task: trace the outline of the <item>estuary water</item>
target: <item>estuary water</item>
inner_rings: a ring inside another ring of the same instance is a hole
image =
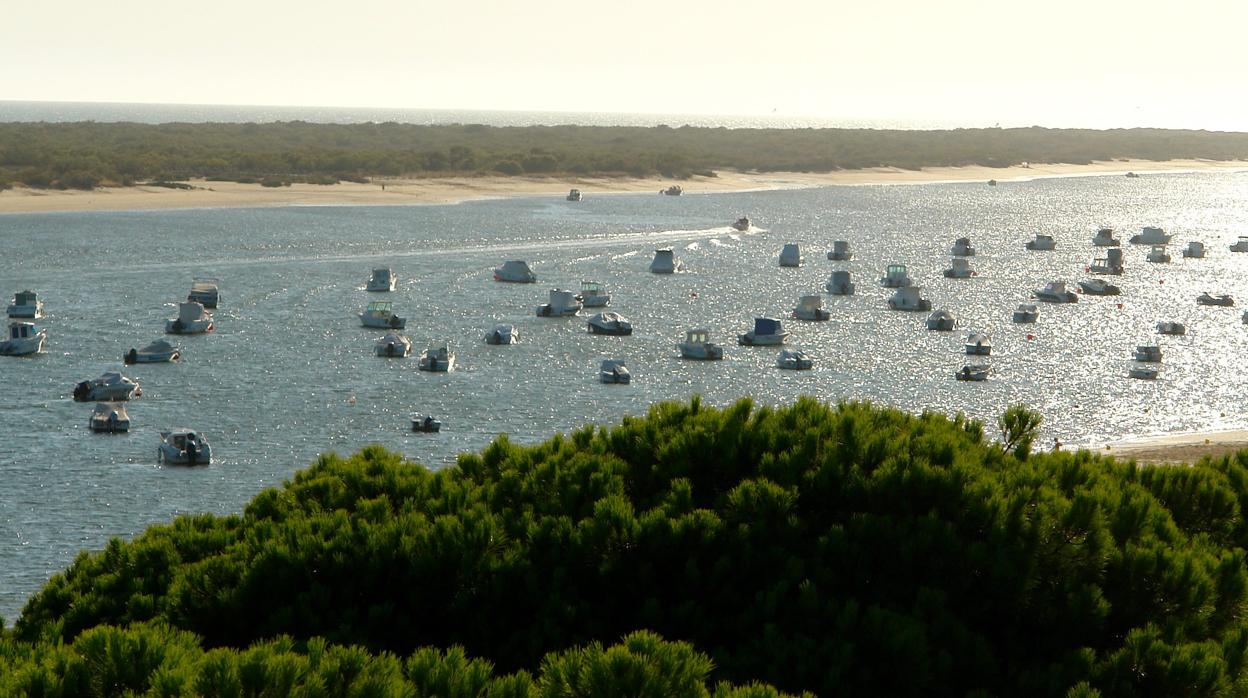
[[[1042,179],[1024,182],[865,186],[666,197],[655,194],[497,200],[447,206],[282,208],[0,215],[0,294],[36,289],[46,303],[47,353],[29,358],[0,358],[0,598],[0,613],[11,623],[30,594],[77,555],[183,513],[237,513],[260,489],[279,485],[327,450],[347,454],[375,442],[435,469],[505,433],[515,442],[534,443],[589,423],[612,424],[661,400],[686,400],[695,393],[717,406],[747,395],[764,404],[785,404],[804,394],[828,401],[851,399],[993,420],[1009,403],[1026,402],[1046,416],[1042,441],[1091,444],[1130,436],[1248,426],[1242,308],[1197,307],[1195,298],[1203,289],[1248,301],[1248,257],[1227,249],[1245,229],[1248,174],[1204,173]],[[85,427],[92,406],[71,400],[73,384],[121,367],[123,352],[158,338],[195,276],[217,276],[223,292],[214,334],[180,338],[185,357],[178,363],[126,367],[145,393],[128,407],[134,426],[128,435],[94,435]],[[1095,229],[1112,225],[1123,242],[1127,268],[1118,298],[1082,297],[1076,305],[1045,305],[1036,325],[1012,325],[1011,311],[1047,281],[1087,279]],[[819,292],[833,269],[850,269],[859,290],[853,297],[824,297],[833,319],[818,324],[786,320],[793,344],[815,356],[813,371],[776,370],[777,349],[738,347],[735,340],[759,314],[787,318],[801,294]],[[392,299],[418,349],[434,338],[450,340],[459,360],[450,374],[420,373],[415,359],[377,359],[372,344],[381,332],[360,327],[357,315],[369,300]],[[552,286],[575,289],[584,278],[607,285],[614,309],[635,323],[632,337],[589,336],[584,318],[539,319],[534,312]],[[933,305],[956,313],[961,327],[950,334],[924,330],[925,313],[887,311],[888,292],[876,283],[886,263],[904,262]],[[193,426],[213,442],[214,464],[192,469],[156,465],[158,431]],[[994,339],[991,379],[981,384],[954,381],[969,330],[984,330]],[[686,329],[701,326],[727,348],[724,362],[682,362],[675,347]],[[1150,264],[1126,239],[1143,225],[1159,225],[1175,235],[1171,264]],[[1165,356],[1160,380],[1128,380],[1133,346],[1160,342]],[[969,235],[978,251],[971,280],[944,279],[953,240]],[[490,270],[508,259],[526,259],[541,279],[534,286],[495,283]],[[635,379],[628,387],[597,383],[597,365],[607,357],[625,359]],[[655,249],[671,246],[688,272],[663,277],[646,271]],[[392,266],[400,282],[392,294],[366,294],[363,284],[376,266]],[[515,323],[523,340],[513,347],[486,346],[481,337],[496,322]],[[412,412],[431,412],[445,423],[436,436],[408,432]],[[800,244],[806,260],[800,268],[778,268],[777,255],[787,241]],[[849,239],[857,256],[850,262],[829,262],[824,255],[836,239]],[[1055,236],[1055,252],[1024,252],[1023,243],[1039,232]],[[1185,322],[1186,337],[1159,337],[1153,328],[1160,319]],[[1190,239],[1206,243],[1207,259],[1182,259],[1178,249]],[[741,234],[728,225],[748,214],[757,228]]]

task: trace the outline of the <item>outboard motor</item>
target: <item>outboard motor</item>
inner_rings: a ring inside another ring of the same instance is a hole
[[[89,381],[83,381],[76,385],[73,391],[73,399],[76,401],[88,401],[88,396],[91,390],[91,385]]]

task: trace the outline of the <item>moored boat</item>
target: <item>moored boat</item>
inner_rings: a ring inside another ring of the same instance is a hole
[[[784,331],[780,320],[771,318],[757,317],[754,321],[754,328],[748,332],[738,336],[739,344],[747,346],[772,346],[785,343],[790,333]]]
[[[687,330],[685,341],[678,344],[677,346],[681,353],[681,358],[695,360],[721,360],[723,356],[723,348],[709,341],[709,329],[698,328]]]
[[[794,319],[809,321],[825,321],[830,319],[830,313],[823,308],[823,301],[821,295],[804,295],[800,298],[798,303],[793,312]]]
[[[1122,259],[1122,249],[1108,249],[1104,258],[1095,258],[1089,268],[1090,273],[1099,274],[1120,275],[1124,272],[1124,267]]]
[[[1055,240],[1051,235],[1043,234],[1037,234],[1034,239],[1025,243],[1025,249],[1032,251],[1050,251],[1055,250]]]
[[[931,301],[920,297],[920,288],[915,286],[907,286],[896,289],[893,295],[887,302],[889,308],[895,310],[916,312],[931,311]]]
[[[1158,363],[1162,361],[1162,351],[1160,346],[1156,345],[1140,345],[1135,348],[1134,355],[1134,360],[1138,362],[1153,363]]]
[[[73,400],[81,402],[91,402],[125,401],[143,394],[138,382],[118,372],[106,372],[99,377],[76,384],[72,393]]]
[[[161,442],[158,447],[157,462],[174,465],[211,465],[212,449],[206,438],[201,434],[192,430],[184,428],[166,432],[160,432]]]
[[[660,193],[669,196],[679,196],[683,194],[683,188],[679,185],[674,184],[664,189],[660,190]]]
[[[1135,379],[1150,380],[1156,379],[1159,375],[1159,369],[1147,366],[1132,366],[1128,372],[1128,377]]]
[[[376,356],[388,358],[402,358],[408,356],[411,351],[412,343],[410,339],[398,331],[392,331],[387,333],[377,340],[374,348]]]
[[[779,266],[784,267],[798,267],[802,264],[803,260],[798,244],[794,243],[786,243],[779,255]]]
[[[1159,245],[1155,245],[1150,250],[1146,256],[1146,261],[1154,263],[1169,263],[1172,259],[1165,246]]]
[[[827,253],[827,259],[833,261],[850,261],[853,257],[853,253],[850,248],[849,242],[844,240],[838,240],[833,242],[833,249]]]
[[[212,309],[217,308],[220,300],[219,282],[216,278],[204,277],[197,277],[192,279],[192,285],[187,297],[187,301],[193,301],[201,303],[205,308]]]
[[[1204,259],[1206,252],[1205,247],[1203,243],[1199,241],[1189,241],[1188,245],[1182,250],[1182,256],[1185,258]]]
[[[513,344],[519,341],[519,334],[515,326],[511,324],[499,323],[486,333],[484,339],[487,344],[492,345],[508,345]]]
[[[899,288],[911,286],[912,281],[908,275],[906,266],[901,264],[891,264],[886,267],[885,275],[879,279],[880,285],[886,288]]]
[[[600,283],[592,281],[582,281],[580,291],[578,298],[584,307],[589,308],[604,307],[609,305],[611,298],[610,294]]]
[[[536,315],[540,317],[563,317],[576,315],[581,309],[582,305],[573,292],[557,288],[549,290],[548,302],[537,307]]]
[[[130,419],[123,404],[112,402],[101,402],[96,404],[88,421],[89,428],[95,433],[123,433],[128,431],[130,427]]]
[[[1142,228],[1141,232],[1131,237],[1129,241],[1134,244],[1159,245],[1167,245],[1170,241],[1173,235],[1167,234],[1163,229],[1156,227],[1146,226]]]
[[[179,312],[178,317],[166,320],[165,332],[169,334],[199,334],[213,331],[215,327],[212,314],[206,312],[203,305],[194,301],[186,301],[179,304]]]
[[[626,336],[632,334],[633,328],[630,321],[620,314],[608,311],[596,314],[587,319],[587,330],[592,334],[616,336]]]
[[[788,370],[810,370],[813,366],[813,359],[799,349],[784,349],[779,354],[777,358],[777,368]]]
[[[927,329],[933,331],[952,331],[955,327],[957,323],[957,318],[949,311],[943,309],[939,309],[932,312],[928,317],[926,322]]]
[[[365,310],[359,314],[362,326],[373,328],[405,329],[406,319],[395,315],[392,310],[393,301],[371,301],[367,305]]]
[[[411,419],[411,431],[422,433],[439,433],[442,425],[441,421],[430,415],[414,414]]]
[[[674,256],[674,251],[670,248],[663,248],[655,251],[655,255],[649,267],[650,273],[663,274],[671,274],[684,270],[684,265],[682,261]]]
[[[1013,313],[1012,321],[1016,323],[1025,324],[1034,323],[1038,320],[1039,310],[1037,306],[1033,304],[1020,304]]]
[[[34,323],[22,321],[10,321],[8,328],[8,335],[6,339],[0,341],[0,355],[7,356],[27,356],[42,352],[47,338],[47,332],[45,328],[37,327]]]
[[[982,332],[973,332],[968,335],[964,348],[967,355],[975,355],[986,356],[991,354],[992,345],[989,336]]]
[[[527,262],[521,260],[512,260],[504,262],[501,266],[494,269],[493,274],[494,280],[502,282],[519,283],[536,283],[538,276],[528,267]]]
[[[1078,301],[1077,295],[1073,292],[1067,290],[1064,281],[1053,281],[1046,284],[1043,288],[1033,291],[1034,296],[1041,301],[1051,303],[1074,303]]]
[[[37,319],[44,316],[44,307],[43,302],[39,300],[36,292],[29,290],[24,290],[15,294],[13,301],[7,308],[7,314],[9,318],[20,319]]]
[[[963,237],[957,239],[951,249],[950,255],[957,257],[974,256],[976,252],[969,237]]]
[[[1197,298],[1198,305],[1230,307],[1234,305],[1234,300],[1230,295],[1224,294],[1214,295],[1207,292],[1202,292]]]
[[[578,202],[582,200],[583,196],[580,190],[576,188],[572,188],[567,195],[566,198],[567,201]]]
[[[955,372],[955,378],[960,381],[986,381],[990,372],[990,366],[981,364],[967,364]]]
[[[455,354],[449,348],[448,342],[432,343],[420,353],[418,368],[423,371],[438,372],[448,372],[453,370],[455,362]]]
[[[971,268],[968,259],[961,257],[955,257],[951,259],[951,266],[943,271],[944,277],[961,279],[966,278],[970,278],[978,274]]]
[[[1092,245],[1099,247],[1117,247],[1121,244],[1119,240],[1114,237],[1112,228],[1100,228],[1092,239]]]
[[[1103,296],[1115,296],[1121,294],[1121,289],[1117,286],[1109,283],[1102,279],[1096,278],[1091,279],[1081,280],[1077,283],[1084,294],[1088,295]]]
[[[599,369],[599,379],[601,383],[608,384],[627,384],[631,383],[631,374],[628,369],[623,360],[615,359],[606,359],[601,362]]]
[[[180,358],[181,348],[164,339],[158,339],[139,349],[132,348],[122,357],[125,364],[173,362]]]
[[[855,286],[851,279],[851,273],[846,270],[837,270],[832,272],[828,280],[825,284],[825,288],[831,295],[853,295],[855,290]]]
[[[372,274],[366,285],[366,291],[373,292],[387,292],[395,290],[396,278],[393,272],[390,268],[376,268],[372,270]]]
[[[1186,328],[1183,323],[1172,321],[1163,321],[1156,324],[1156,328],[1159,333],[1165,335],[1186,335]]]

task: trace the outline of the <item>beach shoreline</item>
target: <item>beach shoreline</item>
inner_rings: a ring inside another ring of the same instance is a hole
[[[1202,431],[1129,438],[1105,443],[1073,445],[1069,446],[1068,450],[1087,450],[1105,456],[1111,456],[1119,460],[1135,460],[1140,463],[1157,464],[1193,464],[1205,457],[1216,458],[1243,450],[1248,449],[1248,429]]]
[[[185,182],[189,189],[149,186],[99,188],[92,190],[42,190],[18,186],[0,193],[0,213],[26,213],[294,206],[357,206],[453,204],[488,199],[565,195],[570,188],[578,188],[587,196],[656,192],[676,182],[688,193],[717,193],[796,189],[848,185],[876,185],[995,181],[999,183],[1019,182],[1043,178],[1186,172],[1248,171],[1248,161],[1175,160],[1167,161],[1119,160],[1082,165],[1044,164],[998,168],[980,166],[927,168],[920,170],[874,168],[823,173],[772,172],[768,173],[717,172],[715,177],[698,176],[682,181],[652,178],[496,176],[431,178],[379,178],[367,183],[342,182],[334,185],[296,184],[286,187],[264,187],[258,184],[196,180]]]

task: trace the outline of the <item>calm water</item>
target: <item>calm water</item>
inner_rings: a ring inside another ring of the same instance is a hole
[[[764,403],[785,403],[804,393],[831,401],[848,398],[992,419],[1009,403],[1025,401],[1046,415],[1044,439],[1080,443],[1175,431],[1245,427],[1242,308],[1198,308],[1193,299],[1204,289],[1248,299],[1247,258],[1226,249],[1245,228],[1248,174],[1173,174],[1040,180],[988,187],[980,183],[859,187],[672,197],[653,195],[593,196],[576,205],[554,198],[411,207],[331,207],[0,215],[0,294],[35,288],[48,304],[49,351],[34,358],[0,358],[0,375],[8,397],[0,405],[0,614],[12,621],[29,595],[78,553],[185,512],[236,513],[261,488],[278,485],[325,450],[346,454],[377,442],[437,469],[504,432],[527,444],[590,422],[610,424],[657,401],[700,394],[717,405],[747,394]],[[219,276],[223,295],[215,334],[182,338],[186,358],[177,364],[130,366],[145,394],[130,405],[132,433],[94,436],[85,428],[90,406],[70,400],[73,384],[119,366],[123,352],[157,338],[196,275]],[[1113,225],[1124,239],[1145,224],[1166,227],[1180,244],[1199,238],[1210,248],[1208,258],[1162,265],[1144,263],[1145,249],[1127,245],[1123,296],[1043,306],[1038,325],[1012,325],[1011,310],[1049,279],[1079,279],[1095,254],[1089,238],[1100,225]],[[834,319],[824,323],[787,322],[795,344],[816,356],[816,369],[798,374],[774,369],[776,350],[735,346],[756,313],[786,316],[802,293],[819,290],[833,268],[850,268],[860,289],[854,298],[826,298]],[[379,360],[371,351],[379,332],[359,327],[355,314],[377,297],[392,298],[416,344],[448,337],[458,352],[457,371],[440,376],[417,371],[415,359]],[[602,280],[613,293],[612,307],[634,321],[637,333],[627,338],[589,336],[583,318],[541,319],[532,312],[553,285],[575,288],[581,279]],[[956,312],[964,326],[951,334],[924,331],[925,315],[888,311],[876,279],[888,262],[905,262],[935,306]],[[184,425],[204,431],[214,445],[215,464],[195,469],[156,466],[157,431]],[[953,381],[968,329],[987,330],[994,339],[994,377],[984,384]],[[728,350],[720,363],[682,362],[674,346],[692,326],[707,326]],[[1163,376],[1156,382],[1126,380],[1132,347],[1156,340],[1165,348]],[[964,234],[974,239],[978,278],[944,280],[952,240]],[[491,282],[490,269],[512,257],[527,259],[542,280],[534,286]],[[603,357],[625,358],[635,375],[631,387],[597,384],[596,367]],[[690,273],[659,277],[646,271],[654,249],[670,244],[687,264]],[[400,287],[385,297],[362,291],[371,267],[392,265]],[[481,335],[498,320],[517,324],[524,342],[510,347],[485,346]],[[408,415],[428,410],[445,420],[443,434],[408,433]],[[778,269],[776,254],[789,241],[801,244],[807,261],[798,269]],[[839,238],[850,239],[858,256],[850,263],[828,262],[824,253]],[[1022,243],[1040,231],[1057,237],[1056,252],[1023,252]],[[1189,324],[1187,337],[1156,337],[1153,324],[1165,318]],[[725,225],[745,212],[764,231],[739,235]]]

